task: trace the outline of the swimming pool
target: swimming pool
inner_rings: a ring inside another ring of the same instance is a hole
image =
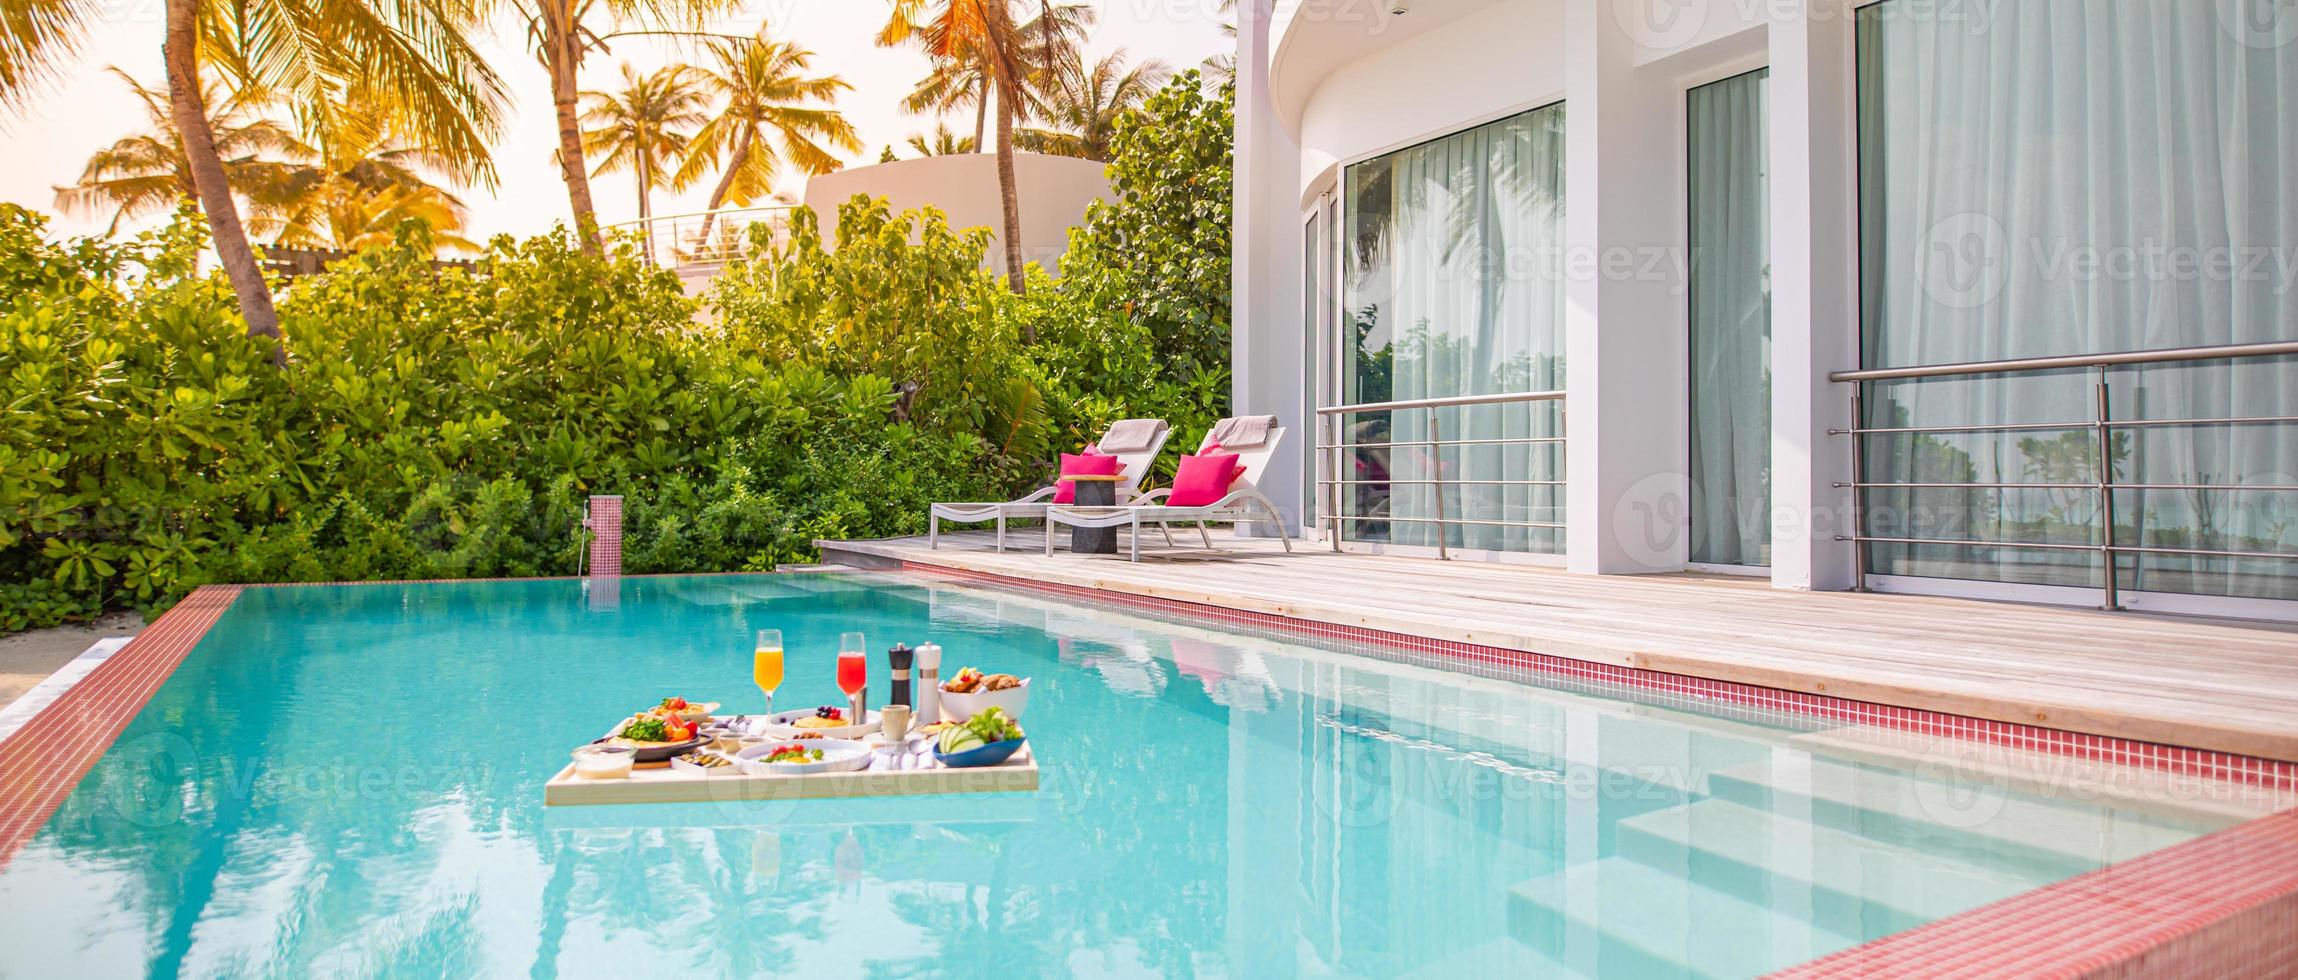
[[[1487,679],[1304,641],[915,576],[870,574],[634,578],[597,595],[570,581],[261,588],[244,592],[33,840],[0,874],[0,973],[551,975],[647,974],[984,975],[1746,976],[1778,968],[2177,842],[2234,822],[2019,795],[1836,758],[1844,731],[1794,717],[1670,707],[1641,692]],[[838,703],[831,670],[839,632],[861,628],[874,648],[934,639],[946,662],[1035,676],[1026,723],[1046,771],[1037,794],[544,810],[540,786],[575,746],[630,710],[672,693],[763,707],[748,679],[750,636],[764,626],[784,630],[791,664],[778,707]]]

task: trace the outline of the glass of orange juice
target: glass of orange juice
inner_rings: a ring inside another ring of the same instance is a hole
[[[754,681],[766,696],[769,716],[773,711],[772,704],[774,694],[782,682],[784,675],[784,650],[781,632],[777,629],[758,630],[754,651],[753,670]]]

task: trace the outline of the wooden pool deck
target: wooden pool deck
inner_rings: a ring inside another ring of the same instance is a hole
[[[938,551],[919,538],[824,543],[824,562],[883,567],[904,563],[1194,603],[2005,722],[2291,762],[2298,761],[2298,626],[1916,596],[1773,590],[1763,581],[1720,575],[1586,576],[1546,567],[1330,552],[1311,545],[1286,555],[1274,540],[1215,537],[1223,551],[1158,548],[1136,564],[1117,557],[1045,555],[1036,529],[1016,529],[1002,555],[987,532],[945,533]]]

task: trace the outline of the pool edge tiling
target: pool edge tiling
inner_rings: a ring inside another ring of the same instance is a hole
[[[242,586],[202,586],[137,634],[133,640],[0,743],[0,859],[2,870],[38,831],[149,699],[240,595]]]
[[[2167,977],[2222,976],[2286,977],[2298,972],[2298,812],[2288,810],[2037,889],[1775,973],[1778,980],[1822,980],[1876,976]]]

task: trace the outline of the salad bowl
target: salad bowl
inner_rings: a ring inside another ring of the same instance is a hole
[[[1004,762],[1016,753],[1026,742],[1026,737],[993,742],[952,754],[943,754],[937,748],[934,752],[934,758],[944,766],[959,768],[991,766]]]

